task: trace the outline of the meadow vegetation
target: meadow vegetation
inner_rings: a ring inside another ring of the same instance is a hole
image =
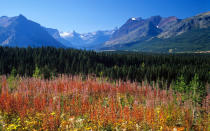
[[[202,94],[202,92],[198,92],[199,88],[198,76],[196,74],[189,84],[186,84],[182,76],[178,79],[174,85],[167,89],[160,89],[159,84],[155,82],[149,84],[145,80],[140,83],[136,82],[122,81],[109,81],[103,78],[89,76],[84,79],[82,76],[68,76],[64,75],[48,79],[43,79],[39,77],[38,68],[33,77],[5,76],[1,76],[0,83],[1,90],[0,95],[0,130],[24,130],[28,131],[35,130],[117,130],[200,130],[205,131],[210,130],[209,124],[210,118],[210,94]],[[205,89],[209,88],[208,84]]]

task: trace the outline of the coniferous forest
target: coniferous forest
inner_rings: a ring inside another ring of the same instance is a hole
[[[0,47],[0,74],[9,74],[12,72],[21,76],[32,76],[36,68],[39,69],[44,78],[49,78],[61,74],[78,75],[88,75],[86,74],[95,75],[98,77],[107,77],[113,80],[117,80],[117,79],[134,81],[139,82],[146,80],[150,82],[155,81],[163,81],[170,84],[174,81],[179,77],[183,76],[187,83],[189,83],[196,73],[199,77],[199,81],[203,83],[203,84],[210,83],[210,54],[160,54],[125,52],[102,52],[88,51],[69,49],[59,49],[50,47],[44,48],[16,48]]]

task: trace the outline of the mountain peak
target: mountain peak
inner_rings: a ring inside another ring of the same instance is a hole
[[[20,14],[19,13],[19,17],[26,17],[24,15]]]
[[[11,21],[10,20],[11,18],[6,16],[2,16],[1,18],[0,16],[0,27],[8,27],[6,26],[10,25]]]
[[[17,15],[17,19],[21,19],[26,20],[27,18],[21,14],[18,16]]]
[[[1,16],[0,19],[3,18],[9,18],[6,16]]]
[[[175,16],[171,16],[167,18],[174,19],[179,19]]]
[[[203,16],[210,15],[210,11],[206,12],[196,15],[199,16]]]
[[[156,16],[151,16],[150,19],[154,19],[157,18],[155,19],[159,18],[163,18],[159,15],[154,15]]]
[[[141,21],[143,19],[140,17],[136,18],[138,17],[133,17],[129,19],[128,22],[130,22]]]
[[[16,47],[14,46],[23,47],[29,47],[27,46],[36,47],[48,46],[59,47],[64,47],[62,44],[55,39],[39,24],[27,19],[27,18],[20,14],[19,16],[13,17],[9,17],[1,18],[0,21],[0,27],[4,27],[2,28],[0,28],[0,46],[7,46]]]
[[[72,33],[74,34],[78,34],[74,29]]]
[[[152,23],[156,26],[158,26],[158,25],[162,19],[162,17],[158,15],[157,16],[153,16],[147,19],[148,21]]]
[[[134,17],[132,18],[130,19],[134,21],[137,19]]]

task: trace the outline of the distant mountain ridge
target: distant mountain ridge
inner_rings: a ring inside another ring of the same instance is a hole
[[[83,49],[94,49],[99,48],[108,40],[109,40],[113,33],[114,33],[115,29],[114,30],[100,31],[93,32],[87,33],[85,33],[81,34],[74,31],[70,33],[68,32],[61,32],[60,35],[62,38],[72,43],[72,46],[76,48]]]
[[[181,20],[176,17],[170,17],[164,18],[160,16],[154,16],[147,19],[137,18],[132,18],[128,20],[125,24],[118,29],[104,45],[100,50],[126,50],[135,51],[158,52],[194,52],[202,50],[210,50],[210,12],[206,12],[201,14]]]
[[[20,16],[12,17],[5,17],[7,16],[0,17],[0,44],[1,46],[20,47],[29,47],[27,46],[36,47],[48,46],[59,47],[64,48],[65,46],[56,40],[46,31],[44,27],[43,27],[39,24],[29,20],[25,17],[22,15],[18,15]]]
[[[160,16],[154,16],[147,19],[137,18],[132,18],[130,19],[112,35],[111,39],[104,44],[107,45],[111,45],[127,43],[142,40],[140,39],[150,38],[156,36],[162,32],[167,30],[173,26],[174,25],[180,22],[181,20],[175,17],[170,17],[164,18]]]
[[[210,11],[203,13],[184,19],[180,19],[174,16],[167,17],[155,16],[146,19],[140,18],[131,18],[127,20],[125,24],[118,28],[111,30],[99,31],[87,33],[78,33],[74,31],[70,33],[68,32],[62,32],[56,29],[44,27],[37,23],[32,21],[21,15],[14,17],[10,17],[4,16],[0,17],[0,46],[21,47],[35,47],[50,46],[58,48],[74,48],[78,49],[99,50],[126,50],[131,51],[154,52],[164,52],[168,53],[179,52],[191,52],[210,51]]]
[[[178,23],[174,25],[170,28],[165,31],[158,36],[160,38],[169,38],[169,37],[181,35],[181,34],[186,32],[190,30],[197,29],[202,29],[209,28],[210,26],[210,12],[205,12],[207,13],[203,13],[186,19],[184,19]]]

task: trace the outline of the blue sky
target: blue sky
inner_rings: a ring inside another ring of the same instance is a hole
[[[156,15],[160,15],[165,17],[170,16],[176,16],[180,18],[184,18],[198,14],[203,12],[210,11],[210,0],[0,0],[0,16],[6,15],[7,16],[16,16],[22,14],[28,18],[39,23],[44,26],[58,29],[62,31],[70,31],[74,30],[81,33],[94,31],[99,30],[113,29],[113,28],[121,26],[124,23],[131,17],[140,17],[145,18]]]

